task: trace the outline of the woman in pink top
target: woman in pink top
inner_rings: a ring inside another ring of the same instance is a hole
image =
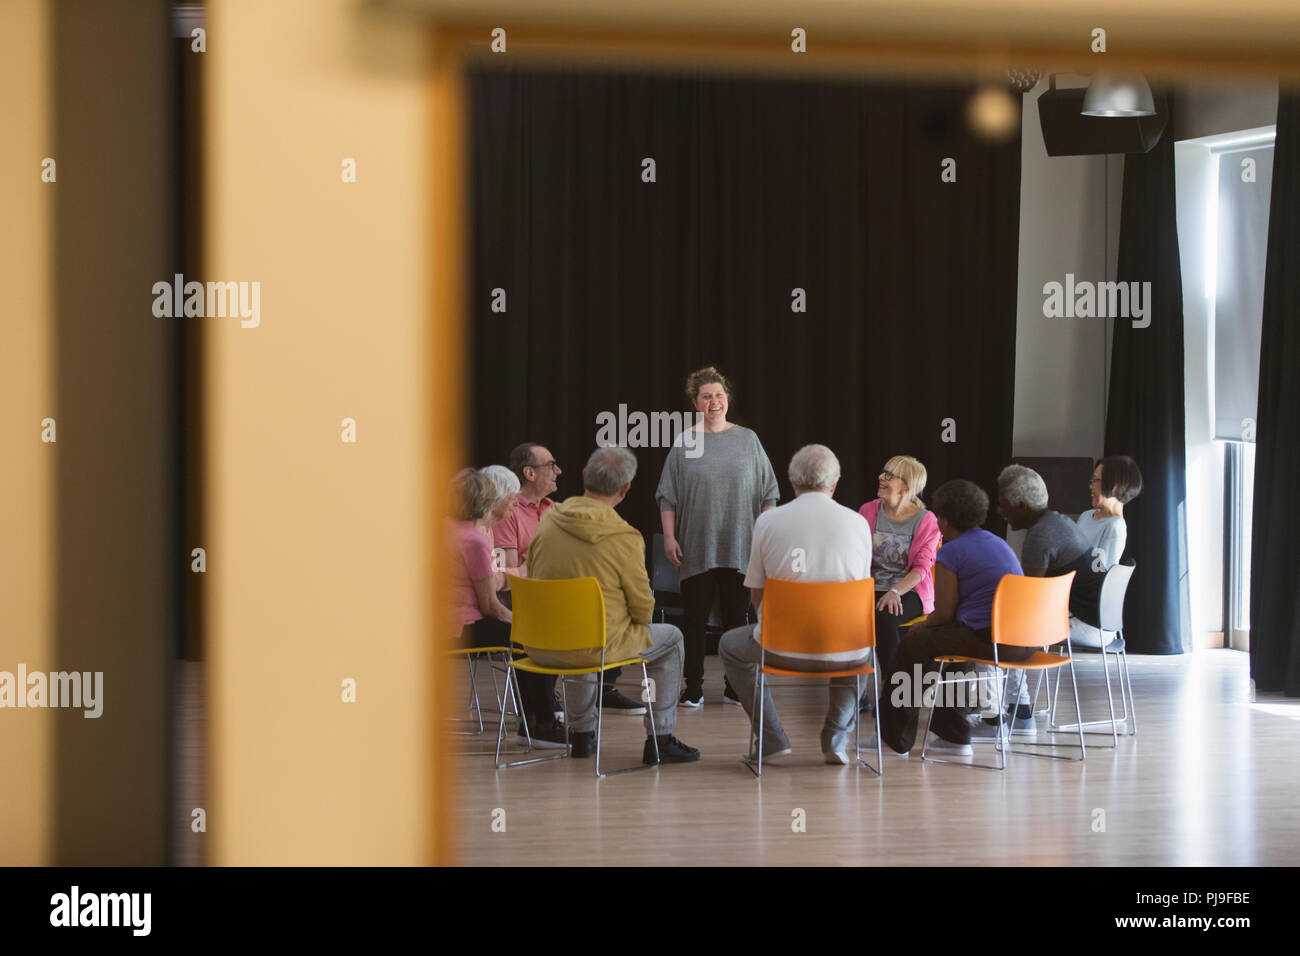
[[[911,456],[895,456],[887,462],[878,479],[878,497],[858,509],[872,528],[872,571],[877,597],[875,619],[878,674],[892,674],[894,656],[900,641],[900,627],[917,617],[930,614],[934,607],[934,585],[932,573],[940,538],[937,520],[920,499],[927,477],[926,468]],[[864,697],[863,706],[869,708],[871,704],[869,697]]]
[[[497,593],[504,583],[505,574],[496,568],[489,526],[501,517],[503,499],[513,504],[513,493],[503,490],[490,473],[465,469],[455,476],[452,483],[450,535],[454,546],[451,562],[451,600],[463,643],[475,647],[511,647],[511,610],[502,603]],[[533,746],[566,747],[565,730],[555,720],[552,698],[553,679],[542,675],[519,673],[517,677]]]

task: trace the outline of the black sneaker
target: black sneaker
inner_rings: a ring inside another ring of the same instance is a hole
[[[679,699],[679,707],[694,708],[698,708],[702,707],[703,701],[703,695],[702,690],[693,692],[687,690],[683,690]]]
[[[1013,722],[1033,721],[1033,714],[1032,705],[1028,704],[1020,704],[1013,708],[1008,708],[1005,719],[1006,722]],[[997,717],[986,717],[981,718],[983,723],[989,726],[995,726],[999,723]]]
[[[737,695],[728,681],[724,686],[723,696],[722,703],[737,706],[743,706]]]
[[[688,746],[670,734],[657,736],[659,756],[658,763],[663,764],[693,762],[699,760],[701,755],[699,750]],[[649,765],[656,765],[655,752],[655,741],[647,738],[643,750],[643,763]]]
[[[570,756],[574,758],[584,758],[592,756],[596,751],[595,731],[582,732],[574,731],[572,735],[572,743]]]
[[[544,726],[529,723],[528,734],[534,747],[541,748],[563,748],[568,746],[565,729],[562,725],[554,723]],[[517,734],[520,741],[525,742],[529,738],[525,736],[524,727],[521,721],[517,726]]]
[[[611,685],[606,687],[602,696],[602,706],[604,711],[616,715],[637,716],[646,714],[645,705],[627,697]]]

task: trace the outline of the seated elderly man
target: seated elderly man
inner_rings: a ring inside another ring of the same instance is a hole
[[[796,495],[794,500],[760,515],[755,525],[746,579],[760,623],[734,628],[723,635],[718,648],[726,676],[751,720],[760,656],[760,635],[764,583],[768,578],[814,582],[863,580],[871,577],[872,531],[868,521],[860,514],[835,502],[832,497],[840,476],[840,464],[830,449],[820,445],[808,445],[796,452],[789,465],[788,476]],[[830,679],[829,706],[821,736],[821,747],[827,763],[848,766],[851,734],[858,702],[855,677]],[[812,673],[847,669],[869,660],[870,650],[844,654],[787,656],[768,653],[767,660],[773,666]],[[764,760],[790,753],[791,745],[775,709],[769,689],[765,691],[762,707]],[[797,552],[801,568],[796,571],[793,566]]]
[[[1069,604],[1071,617],[1093,627],[1099,625],[1099,599],[1106,566],[1098,553],[1094,555],[1092,543],[1076,523],[1058,512],[1048,509],[1049,497],[1045,483],[1036,471],[1022,465],[1009,465],[998,476],[998,510],[1013,530],[1028,530],[1019,557],[1026,576],[1055,577],[1074,571],[1076,575],[1072,583]],[[1013,730],[1033,733],[1032,708],[1023,671],[1011,676],[1007,700],[1019,702],[1008,709]],[[985,723],[996,724],[996,717],[986,718]]]
[[[992,604],[998,585],[1005,575],[1021,573],[1020,565],[1006,541],[980,527],[988,515],[988,495],[971,481],[952,480],[937,488],[929,505],[937,517],[944,544],[936,556],[934,610],[924,621],[912,627],[901,643],[888,681],[881,681],[879,708],[882,741],[895,753],[905,757],[914,745],[924,680],[916,686],[923,673],[938,669],[934,657],[948,655],[992,658]],[[935,736],[927,746],[938,752],[970,755],[970,728],[947,697],[936,700],[930,726]],[[998,656],[1001,661],[1021,661],[1033,655],[1033,648],[1000,646]]]
[[[661,763],[696,762],[701,754],[673,736],[683,663],[683,639],[680,630],[672,625],[650,623],[655,601],[645,566],[645,546],[643,536],[613,510],[627,495],[637,467],[636,457],[624,447],[597,448],[582,471],[584,494],[567,499],[544,514],[529,547],[529,577],[536,579],[562,579],[595,576],[603,592],[606,615],[606,661],[644,657],[655,692],[645,719],[647,735],[642,762],[655,764],[655,736]],[[595,751],[595,696],[599,683],[594,675],[583,675],[567,692],[573,757],[587,757]],[[600,664],[600,649],[548,653],[525,646],[530,657],[541,664],[558,668]]]

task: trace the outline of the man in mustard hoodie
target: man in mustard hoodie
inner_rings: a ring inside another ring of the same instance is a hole
[[[603,592],[606,614],[606,661],[614,661],[637,657],[645,658],[651,685],[650,713],[645,717],[648,736],[643,751],[643,763],[655,764],[655,743],[651,736],[657,736],[661,763],[691,762],[700,759],[700,752],[673,737],[683,662],[682,634],[676,626],[650,623],[655,602],[645,566],[644,537],[614,511],[626,495],[637,468],[636,457],[625,447],[602,447],[593,452],[582,472],[584,492],[549,509],[542,519],[529,547],[529,576],[538,579],[596,578]],[[568,690],[569,724],[572,730],[572,757],[586,757],[595,751],[595,695],[598,685],[595,675],[585,675]],[[544,666],[563,667],[599,665],[600,649],[546,653],[524,646],[529,656]]]

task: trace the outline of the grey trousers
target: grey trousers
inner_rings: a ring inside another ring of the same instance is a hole
[[[755,625],[746,625],[726,632],[719,642],[719,652],[727,678],[753,723],[754,717],[752,712],[761,655],[760,645],[754,638]],[[828,711],[821,734],[821,751],[828,753],[849,749],[853,746],[852,732],[858,709],[858,678],[830,678]],[[769,688],[765,688],[763,700],[763,750],[767,753],[791,747],[776,710]],[[840,670],[860,663],[816,661],[786,658],[768,652],[767,664],[785,669],[805,671],[811,675],[825,671]],[[870,676],[861,678],[863,692],[869,688]],[[871,735],[874,743],[874,726]]]
[[[649,711],[644,719],[647,735],[669,735],[675,727],[683,664],[683,639],[681,631],[675,625],[652,623],[649,627],[653,645],[639,655],[647,660],[646,671],[651,684],[636,697],[644,703],[649,698]],[[564,694],[566,705],[566,719],[573,732],[591,732],[597,728],[596,695],[601,686],[598,674],[587,674],[568,678]],[[544,666],[567,667],[572,663],[552,659],[542,653],[526,647],[529,657]],[[625,668],[625,674],[639,674],[640,668],[636,665]],[[598,651],[591,661],[593,665],[600,663]]]

